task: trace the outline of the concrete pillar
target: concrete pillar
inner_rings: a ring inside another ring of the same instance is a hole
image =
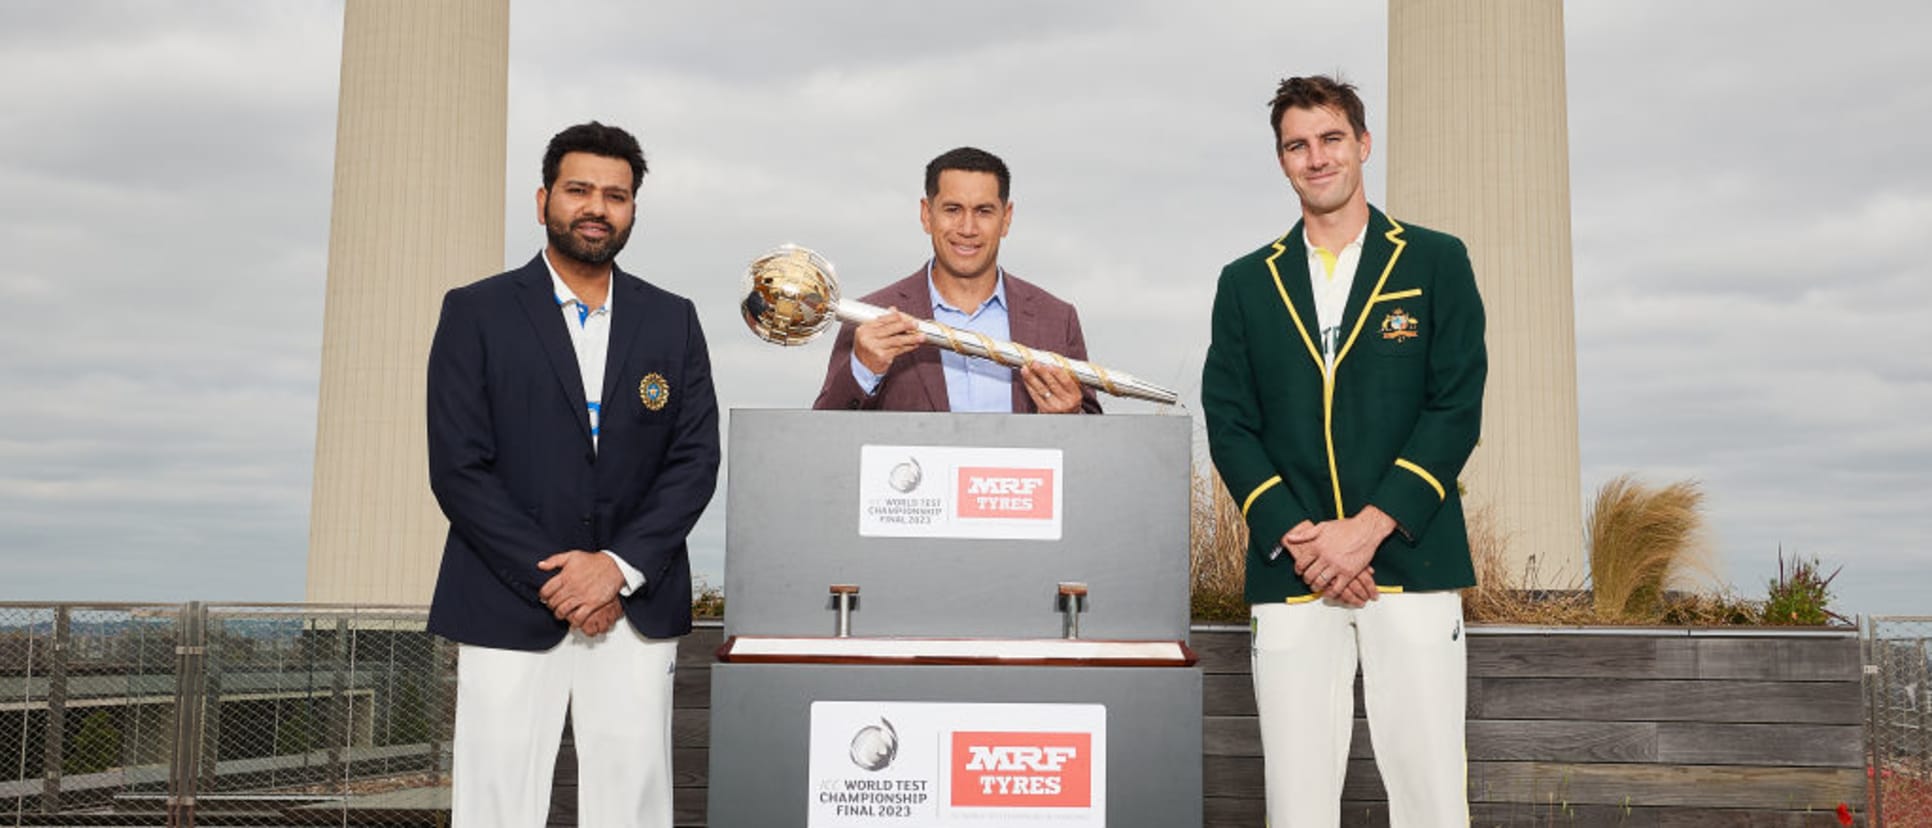
[[[500,270],[503,260],[509,0],[346,0],[307,587],[309,601],[425,604],[430,597],[447,525],[428,490],[425,427],[425,360],[444,291]]]
[[[1389,133],[1377,142],[1389,170],[1387,206],[1391,216],[1455,234],[1467,242],[1487,310],[1490,369],[1481,442],[1464,475],[1472,511],[1486,509],[1508,541],[1508,566],[1530,586],[1581,586],[1583,566],[1566,111],[1564,26],[1561,0],[1389,0]]]

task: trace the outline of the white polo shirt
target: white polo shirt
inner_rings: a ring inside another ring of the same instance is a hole
[[[599,307],[591,308],[585,305],[563,281],[549,260],[546,250],[543,257],[552,280],[554,297],[558,304],[570,336],[586,398],[593,448],[597,446],[601,423],[601,396],[609,344],[614,276],[607,282],[606,294]],[[601,550],[618,565],[626,584],[619,594],[627,596],[645,583],[644,575],[610,550]]]
[[[1358,267],[1367,226],[1366,222],[1354,239],[1339,252],[1331,251],[1316,246],[1304,236],[1309,276],[1316,307],[1319,332],[1319,345],[1330,372],[1340,349],[1346,305]]]

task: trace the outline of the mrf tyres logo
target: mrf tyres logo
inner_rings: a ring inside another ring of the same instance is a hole
[[[957,513],[960,518],[1001,518],[1035,520],[1051,520],[1054,514],[1053,489],[1053,468],[960,467],[958,479]]]
[[[1091,733],[1007,732],[957,732],[953,733],[951,767],[951,795],[953,807],[1042,808],[1081,808],[1092,807]]]

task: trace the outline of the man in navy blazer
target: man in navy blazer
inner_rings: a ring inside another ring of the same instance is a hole
[[[677,638],[690,630],[690,575],[685,538],[713,495],[720,458],[717,411],[705,342],[693,304],[614,267],[633,225],[635,193],[647,169],[636,140],[623,130],[591,122],[559,132],[546,151],[537,203],[549,244],[531,263],[447,293],[427,365],[430,485],[451,525],[428,620],[430,631],[460,643],[452,810],[455,825],[541,825],[547,813],[551,771],[566,709],[573,718],[580,762],[579,814],[585,825],[671,825],[669,713]]]
[[[1087,350],[1074,306],[1000,268],[997,260],[1000,243],[1011,227],[1010,172],[1001,158],[977,148],[963,147],[942,154],[927,165],[919,218],[933,245],[933,258],[916,273],[862,298],[864,302],[894,310],[866,324],[843,327],[836,338],[826,376],[813,408],[824,410],[854,409],[940,412],[1101,413],[1097,395],[1062,367],[1031,363],[1018,370],[925,345],[915,319],[937,320],[956,329],[1085,361]]]

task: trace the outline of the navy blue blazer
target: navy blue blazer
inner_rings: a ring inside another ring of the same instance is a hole
[[[430,486],[451,524],[427,622],[429,631],[459,642],[504,649],[544,650],[562,641],[569,628],[540,603],[539,589],[554,574],[539,570],[536,563],[559,551],[609,549],[645,575],[647,584],[622,600],[627,618],[640,633],[653,638],[678,637],[690,631],[690,572],[685,538],[714,494],[720,457],[717,407],[706,346],[693,303],[620,271],[613,272],[612,321],[597,443],[594,451],[581,372],[541,254],[525,266],[446,293],[428,360],[427,398]]]

